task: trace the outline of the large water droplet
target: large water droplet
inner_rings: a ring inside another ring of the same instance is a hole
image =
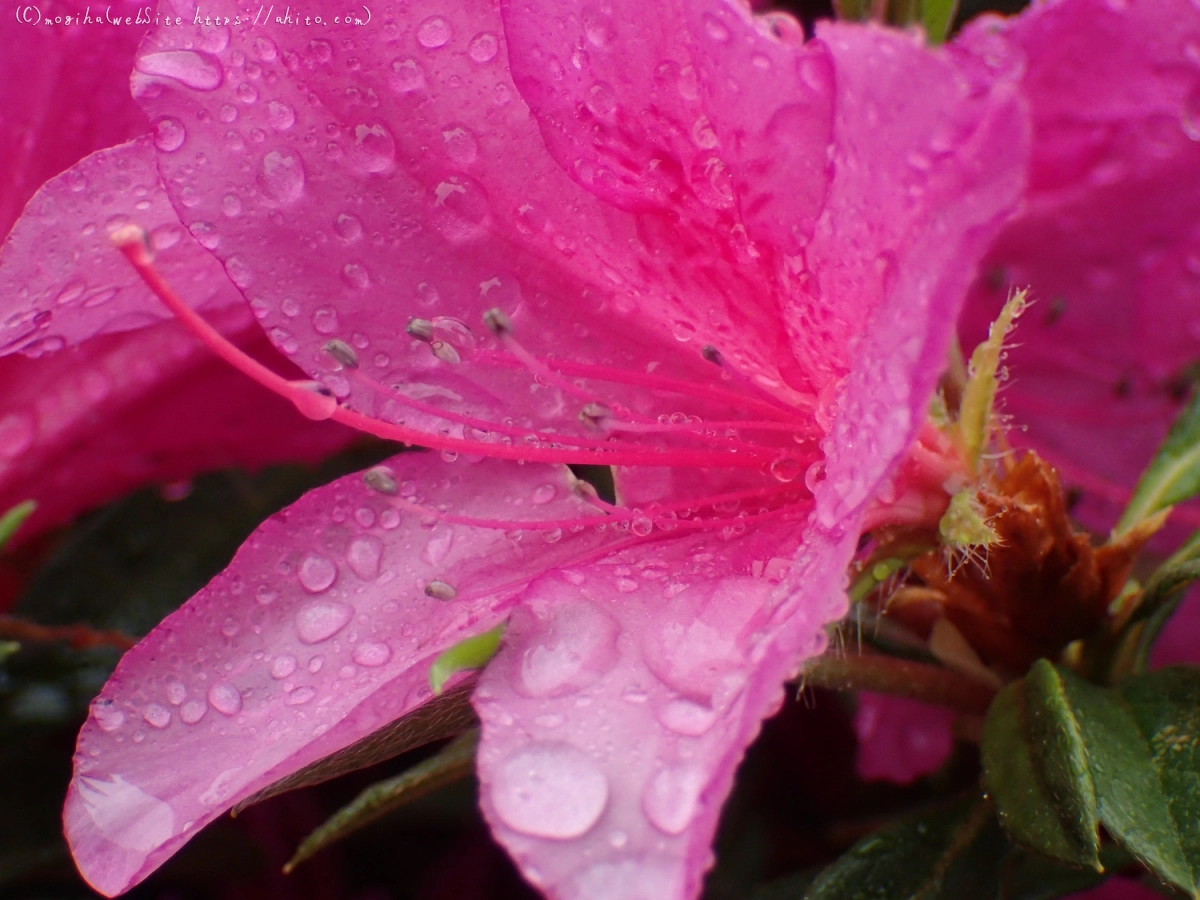
[[[486,192],[476,180],[464,174],[452,174],[432,187],[431,224],[444,237],[455,243],[464,242],[482,236],[490,207]]]
[[[337,565],[327,557],[314,553],[309,553],[299,565],[298,578],[303,588],[312,593],[320,593],[328,589],[336,579],[337,573]]]
[[[317,309],[314,313],[312,319],[313,328],[318,333],[324,335],[331,335],[336,333],[339,329],[339,322],[336,310],[330,306],[325,306]]]
[[[175,836],[175,817],[171,806],[116,774],[105,780],[84,776],[78,778],[76,785],[85,809],[101,835],[123,850],[147,855]],[[110,886],[108,893],[117,893],[128,884],[121,880]]]
[[[294,655],[285,653],[278,656],[273,660],[270,666],[270,673],[272,677],[278,680],[285,678],[294,673],[297,667],[298,663],[297,659]]]
[[[468,54],[473,61],[481,64],[491,61],[497,54],[499,47],[498,39],[493,33],[483,32],[476,35],[470,42],[468,46]]]
[[[663,706],[658,715],[659,720],[666,728],[680,735],[696,737],[706,733],[715,722],[716,714],[713,709],[687,700],[676,699]]]
[[[167,727],[170,723],[172,716],[168,708],[156,703],[150,703],[143,709],[143,717],[146,722],[156,729],[162,729]]]
[[[695,818],[701,792],[706,782],[702,771],[692,766],[685,766],[663,768],[647,785],[642,798],[643,810],[651,823],[664,832],[673,835],[681,834]]]
[[[423,89],[426,84],[424,71],[415,59],[409,58],[407,59],[396,59],[391,63],[388,81],[392,90],[401,94],[414,92]]]
[[[372,581],[378,577],[383,549],[383,543],[379,538],[372,535],[367,535],[358,538],[351,542],[346,555],[347,563],[352,571],[360,578],[366,581]]]
[[[567,695],[593,683],[614,667],[618,659],[617,642],[621,630],[614,619],[598,607],[586,601],[554,606],[549,621],[540,624],[540,631],[529,643],[521,657],[519,687],[521,692],[534,697]]]
[[[770,472],[775,479],[783,483],[789,483],[795,480],[800,474],[803,468],[800,460],[795,457],[788,456],[775,459],[770,465]]]
[[[371,281],[369,272],[365,266],[359,263],[347,263],[342,270],[342,278],[345,283],[352,287],[359,289],[365,289],[370,286]]]
[[[595,825],[607,805],[609,786],[606,777],[589,755],[570,745],[556,742],[535,742],[522,747],[496,770],[491,787],[491,799],[499,818],[514,830],[537,837],[568,839],[582,836]]]
[[[354,608],[344,602],[329,600],[310,601],[298,611],[295,619],[296,629],[300,640],[306,644],[315,644],[325,641],[345,627],[353,616]]]
[[[270,126],[276,131],[286,131],[294,125],[296,117],[294,109],[284,101],[271,100],[267,106],[268,112],[267,116]]]
[[[468,165],[476,160],[478,153],[478,142],[471,130],[461,125],[454,125],[443,129],[442,134],[446,154],[454,162],[461,165]]]
[[[187,688],[182,682],[175,678],[170,678],[165,685],[165,692],[169,703],[174,706],[178,706],[183,703],[187,696]]]
[[[303,164],[299,157],[287,151],[273,150],[264,155],[258,179],[259,185],[268,197],[281,203],[290,203],[298,199],[304,189],[305,175]]]
[[[189,725],[199,722],[207,712],[208,705],[205,701],[199,700],[189,700],[180,707],[180,720]]]
[[[387,644],[370,642],[358,644],[351,655],[354,662],[365,667],[377,667],[386,664],[390,659],[392,654],[390,648]]]
[[[427,49],[436,49],[445,45],[451,40],[452,34],[451,26],[447,20],[439,16],[431,16],[422,21],[417,30],[417,39],[421,46]]]
[[[310,701],[315,697],[317,692],[314,687],[305,685],[294,689],[288,696],[286,700],[288,705],[302,705]]]
[[[537,505],[543,505],[552,501],[556,495],[556,487],[552,484],[543,484],[534,490],[532,496],[533,503]]]
[[[219,60],[210,54],[191,50],[170,50],[143,55],[137,59],[135,66],[138,71],[145,74],[171,78],[196,91],[212,91],[221,85],[223,80],[223,71]]]
[[[164,152],[174,152],[183,146],[187,136],[185,127],[179,119],[169,116],[165,116],[154,122],[154,143],[157,149]]]
[[[232,255],[225,262],[225,269],[231,280],[237,287],[244,290],[253,283],[253,272],[244,258],[238,255]]]
[[[227,682],[221,682],[212,686],[208,692],[208,700],[214,709],[227,716],[236,715],[242,708],[242,698],[238,689],[233,685]]]
[[[114,706],[111,700],[101,698],[94,701],[91,706],[91,712],[99,727],[106,732],[112,732],[118,730],[125,722],[125,713]]]
[[[360,123],[353,130],[353,139],[348,148],[347,155],[351,162],[364,171],[374,173],[386,171],[393,165],[396,150],[394,138],[389,130],[381,123]]]
[[[585,96],[585,105],[598,119],[609,120],[617,108],[617,98],[612,86],[606,82],[601,81],[595,83],[590,86]]]
[[[363,231],[361,221],[356,217],[350,214],[340,214],[335,221],[334,228],[339,237],[348,242],[354,242],[361,238]]]

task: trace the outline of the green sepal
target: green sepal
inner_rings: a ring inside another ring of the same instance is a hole
[[[1114,536],[1120,537],[1157,512],[1200,494],[1200,391],[1195,391],[1190,402],[1176,420],[1152,461],[1140,478],[1130,501],[1114,529]]]
[[[458,672],[481,668],[494,657],[499,648],[507,623],[504,622],[490,630],[463,640],[444,651],[436,658],[430,669],[429,677],[431,687],[435,695],[440,695],[448,679]]]
[[[984,784],[997,809],[1002,825],[1015,840],[1052,858],[1076,865],[1100,870],[1097,802],[1081,729],[1066,698],[1064,686],[1055,668],[1044,660],[1037,661],[1023,680],[1008,685],[998,694],[986,716],[981,747]]]
[[[372,784],[348,804],[340,809],[304,839],[283,869],[286,874],[315,854],[389,813],[419,798],[469,775],[473,768],[479,737],[479,729],[472,729],[449,743],[436,754],[395,777]]]
[[[0,516],[0,551],[2,551],[21,526],[37,508],[37,502],[31,499],[22,502],[10,508]]]

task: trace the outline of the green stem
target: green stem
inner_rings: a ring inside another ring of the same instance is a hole
[[[935,665],[875,654],[848,654],[828,653],[808,663],[802,677],[804,686],[816,686],[838,691],[865,690],[912,699],[957,710],[966,713],[981,714],[987,711],[996,692],[994,688],[956,672]]]

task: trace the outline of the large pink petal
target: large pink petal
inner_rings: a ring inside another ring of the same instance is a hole
[[[738,763],[762,723],[785,699],[784,681],[808,658],[825,648],[824,624],[844,612],[843,578],[855,535],[839,540],[812,534],[801,548],[799,531],[774,525],[725,541],[705,533],[663,540],[543,576],[524,592],[501,651],[481,679],[474,701],[484,725],[479,757],[482,807],[490,825],[530,880],[552,898],[621,898],[625,900],[678,900],[695,897],[712,858],[711,841]],[[799,551],[794,581],[785,579]]]
[[[235,465],[255,468],[278,460],[314,462],[345,446],[355,435],[340,426],[306,420],[289,403],[252,384],[214,357],[176,323],[107,238],[110,230],[135,219],[148,229],[160,269],[227,334],[247,351],[284,370],[291,367],[267,342],[244,301],[219,264],[182,228],[159,184],[150,137],[92,155],[44,185],[0,249],[0,421],[0,510],[24,499],[36,499],[40,506],[21,537],[69,520],[78,513],[148,483],[183,479],[205,470]]]
[[[497,624],[525,584],[544,569],[587,555],[613,537],[590,528],[552,543],[519,528],[519,519],[583,517],[594,511],[571,493],[566,469],[485,462],[444,464],[436,455],[412,453],[391,460],[398,494],[395,502],[352,476],[316,490],[260,527],[222,574],[126,655],[97,700],[80,736],[75,775],[65,809],[66,831],[80,869],[91,884],[106,895],[123,891],[148,875],[206,823],[268,784],[369,734],[429,699],[428,664],[445,647]],[[406,503],[452,507],[457,514],[505,520],[513,531],[455,526],[396,508]],[[458,590],[451,601],[427,596],[423,590],[435,579]]]
[[[987,62],[1016,51],[1025,55],[1023,87],[1035,122],[1032,174],[1024,212],[999,237],[984,266],[988,276],[975,288],[962,323],[967,347],[982,337],[1010,285],[1031,286],[1037,304],[1022,321],[1008,362],[1013,379],[1003,395],[1006,410],[1021,428],[1012,430],[1013,441],[1034,447],[1062,469],[1068,482],[1088,490],[1079,512],[1098,527],[1110,524],[1141,469],[1147,464],[1189,387],[1183,371],[1200,357],[1200,229],[1200,183],[1194,174],[1200,170],[1200,10],[1185,0],[1147,0],[1126,5],[1080,0],[1041,4],[1014,20],[981,20],[966,31],[960,42]]]
[[[230,34],[227,46],[209,53],[182,49],[194,37],[185,29],[162,29],[143,50],[137,79],[140,101],[153,115],[186,124],[179,148],[160,153],[160,167],[186,224],[212,226],[220,241],[214,252],[240,273],[239,279],[272,339],[304,368],[320,375],[357,410],[431,431],[474,434],[481,419],[494,438],[523,439],[530,426],[591,438],[577,416],[587,399],[628,406],[641,417],[685,412],[744,419],[747,413],[700,349],[707,342],[727,349],[733,364],[769,375],[756,389],[794,398],[775,365],[783,332],[757,297],[771,297],[774,276],[765,262],[738,261],[725,238],[719,252],[676,229],[668,212],[635,216],[606,205],[573,183],[546,151],[541,135],[510,79],[501,22],[491,3],[480,0],[424,16],[411,14],[326,40],[295,29]],[[574,387],[531,375],[481,324],[481,314],[497,306],[511,317],[517,338],[536,356],[569,360]],[[352,343],[362,346],[360,380],[333,375],[322,346],[334,336]],[[410,318],[446,317],[434,336],[453,348],[462,362],[450,364],[404,332]],[[403,385],[401,396],[372,393],[365,380]],[[231,161],[218,172],[194,163],[197,156]],[[445,422],[404,399],[458,414]],[[681,391],[663,390],[664,377],[686,382]],[[315,9],[344,13],[332,0]]]
[[[148,27],[141,22],[123,23],[126,16],[144,20],[150,6],[140,0],[118,0],[101,6],[49,0],[23,10],[36,19],[22,23],[16,3],[0,19],[0,45],[6,49],[0,61],[0,236],[6,235],[24,206],[41,184],[93,152],[147,132],[149,123],[130,95],[128,80],[138,42]],[[107,14],[110,20],[120,17],[121,25],[94,24]],[[49,25],[49,21],[67,16],[73,24]],[[73,23],[86,12],[92,21]]]

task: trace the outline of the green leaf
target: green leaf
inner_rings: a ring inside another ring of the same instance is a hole
[[[909,817],[862,840],[820,875],[803,896],[803,900],[958,900],[965,897],[982,898],[994,892],[1000,859],[1007,846],[990,805],[973,797]]]
[[[1054,667],[1044,660],[1037,661],[1024,679],[1004,688],[993,703],[985,721],[981,751],[985,785],[996,806],[1003,827],[1016,840],[1055,859],[1096,869],[1100,868],[1097,802],[1080,727],[1066,698],[1063,684]]]
[[[270,785],[235,806],[232,812],[236,815],[250,806],[287,791],[321,783],[349,772],[365,768],[421,746],[461,734],[478,724],[469,700],[474,688],[474,680],[467,680],[425,703],[407,715],[334,754],[324,758]]]
[[[1192,846],[1194,839],[1182,840],[1182,835],[1200,830],[1200,820],[1194,815],[1200,806],[1193,806],[1191,820],[1175,815],[1188,811],[1182,806],[1174,806],[1157,769],[1160,750],[1153,749],[1127,698],[1137,695],[1139,678],[1125,683],[1119,692],[1092,685],[1065,669],[1059,668],[1067,699],[1078,722],[1087,751],[1101,822],[1135,857],[1158,876],[1195,896],[1200,888],[1185,845]]]
[[[1169,804],[1170,824],[1184,856],[1190,873],[1190,883],[1173,878],[1169,879],[1196,896],[1200,884],[1200,669],[1173,666],[1121,683],[1118,690],[1149,747],[1158,781]]]
[[[1178,417],[1150,465],[1143,473],[1135,489],[1133,496],[1114,530],[1114,537],[1120,537],[1155,513],[1190,498],[1200,492],[1200,391],[1196,391],[1188,405]]]
[[[954,20],[958,4],[957,0],[922,0],[922,19],[928,42],[932,45],[937,45],[943,43]]]
[[[478,729],[473,729],[451,742],[435,755],[393,778],[378,782],[367,788],[304,839],[283,869],[288,874],[298,865],[318,852],[394,810],[435,790],[467,776],[472,771],[479,738]]]
[[[1102,874],[1092,869],[1080,869],[1067,866],[1035,853],[1016,848],[1006,859],[1001,871],[1000,888],[995,900],[1050,900],[1083,891],[1100,884],[1109,877],[1108,873],[1122,869],[1133,861],[1124,849],[1113,843],[1100,850],[1100,859],[1106,871]]]
[[[481,668],[496,654],[507,623],[502,623],[493,629],[463,640],[444,651],[436,658],[430,669],[429,677],[431,686],[435,694],[441,694],[447,680],[457,672]]]
[[[26,500],[12,507],[0,516],[0,551],[2,551],[21,526],[37,508],[37,503],[33,500]]]
[[[1146,671],[1154,644],[1163,628],[1174,614],[1184,596],[1184,588],[1200,578],[1200,531],[1198,531],[1174,554],[1159,567],[1146,585],[1142,601],[1125,633],[1133,636],[1137,644],[1132,666],[1134,672],[1141,673]]]

